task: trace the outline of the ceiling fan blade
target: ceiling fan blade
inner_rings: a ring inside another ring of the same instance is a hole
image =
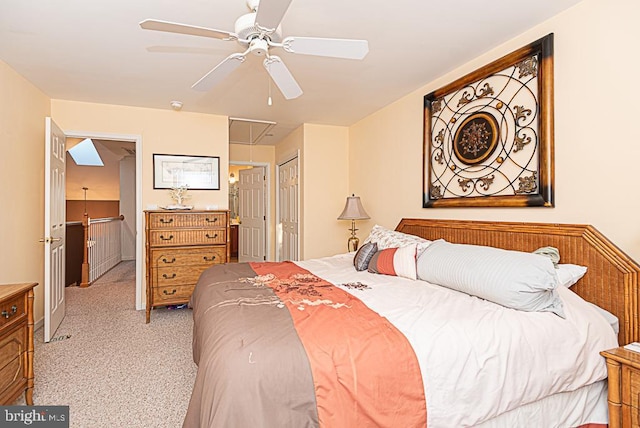
[[[288,37],[283,40],[282,45],[283,49],[292,53],[351,59],[363,59],[367,54],[369,50],[368,45],[368,41],[363,40],[303,37]]]
[[[278,27],[290,5],[293,0],[260,0],[255,21],[257,25],[265,29],[274,30]]]
[[[274,82],[286,99],[294,99],[300,96],[303,92],[302,90],[282,60],[277,56],[269,56],[263,61],[264,66]]]
[[[147,19],[139,23],[140,27],[144,29],[176,33],[181,34],[192,35],[227,40],[235,40],[239,37],[234,33],[221,30],[182,24],[159,20]]]
[[[211,89],[220,82],[240,65],[245,61],[245,54],[235,53],[226,58],[193,85],[191,88],[199,91],[207,91]]]
[[[201,48],[189,46],[180,46],[158,45],[146,47],[146,50],[151,53],[158,53],[181,54],[193,54],[212,55],[216,55],[227,52],[229,51],[215,48]]]

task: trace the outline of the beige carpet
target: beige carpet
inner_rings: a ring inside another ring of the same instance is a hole
[[[197,371],[191,354],[192,322],[192,311],[188,309],[173,310],[161,309],[152,311],[151,324],[145,324],[145,312],[135,310],[135,262],[129,261],[121,263],[88,288],[66,287],[67,315],[55,335],[57,340],[44,344],[42,330],[36,331],[34,362],[35,376],[34,405],[70,405],[70,427],[181,427]],[[15,404],[25,404],[23,398]]]

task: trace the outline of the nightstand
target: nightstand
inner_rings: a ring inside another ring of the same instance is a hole
[[[621,347],[615,349],[604,351],[599,354],[606,358],[608,377],[608,393],[609,419],[609,428],[617,428],[640,427],[640,353],[627,350]]]
[[[34,383],[33,360],[34,345],[33,334],[34,330],[33,309],[33,288],[38,284],[34,283],[0,285],[0,405],[10,405],[24,392],[27,405],[33,405],[33,387]]]

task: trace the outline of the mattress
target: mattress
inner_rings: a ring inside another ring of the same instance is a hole
[[[401,402],[416,401],[415,410],[424,407],[424,415],[402,425],[435,427],[464,426],[512,426],[522,418],[538,426],[573,426],[607,422],[606,365],[598,351],[617,347],[617,338],[610,325],[597,310],[568,289],[557,289],[565,308],[565,320],[552,313],[529,313],[506,308],[472,296],[422,281],[355,271],[352,264],[353,254],[343,254],[332,257],[295,263],[311,278],[320,278],[333,286],[319,289],[321,295],[306,295],[301,306],[274,288],[256,287],[256,278],[263,278],[278,263],[238,264],[239,273],[227,266],[213,267],[202,275],[191,300],[194,310],[194,357],[199,371],[184,426],[329,426],[340,426],[340,412],[362,412],[362,408],[377,406],[375,396],[358,394],[367,384],[354,382],[356,392],[328,406],[322,405],[323,395],[331,398],[333,391],[320,381],[325,378],[339,383],[348,371],[331,363],[320,372],[314,367],[317,351],[304,346],[293,352],[279,347],[272,355],[274,363],[262,373],[250,364],[252,356],[265,354],[245,352],[261,341],[265,350],[273,349],[285,330],[304,337],[304,330],[313,324],[312,309],[318,306],[339,305],[323,312],[349,313],[350,307],[362,304],[406,338],[418,367],[417,379],[422,393]],[[334,288],[350,296],[345,307],[328,300],[322,294]],[[339,353],[350,343],[351,338],[336,335],[333,351]],[[395,354],[395,348],[388,352],[377,351],[365,356],[370,367],[384,354]],[[282,413],[304,413],[295,425],[288,425]],[[247,405],[253,410],[250,420],[237,420],[242,411],[233,410]],[[389,385],[406,383],[403,377],[391,370]],[[372,416],[362,426],[385,426]],[[354,379],[364,372],[354,363],[350,373]],[[291,319],[304,319],[291,330],[285,324]],[[261,321],[248,313],[263,312],[266,318]],[[273,314],[280,314],[280,324],[274,324]],[[241,330],[227,331],[226,327],[239,325]],[[293,387],[270,387],[269,382]],[[390,399],[383,393],[379,393],[381,402]],[[294,380],[283,380],[289,370]],[[227,348],[228,357],[221,357],[223,348]],[[321,410],[302,410],[315,405]],[[287,367],[278,367],[284,357]],[[234,346],[224,346],[225,341],[234,342]],[[251,343],[245,343],[246,337],[253,337]],[[295,401],[292,394],[305,399]],[[324,326],[333,323],[324,319]],[[240,363],[230,361],[240,357]]]

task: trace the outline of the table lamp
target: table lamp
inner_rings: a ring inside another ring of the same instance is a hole
[[[352,194],[353,196],[347,197],[345,206],[343,211],[337,220],[352,220],[351,235],[348,241],[348,251],[357,251],[359,244],[359,240],[356,235],[355,220],[361,220],[370,218],[364,209],[359,198]]]

